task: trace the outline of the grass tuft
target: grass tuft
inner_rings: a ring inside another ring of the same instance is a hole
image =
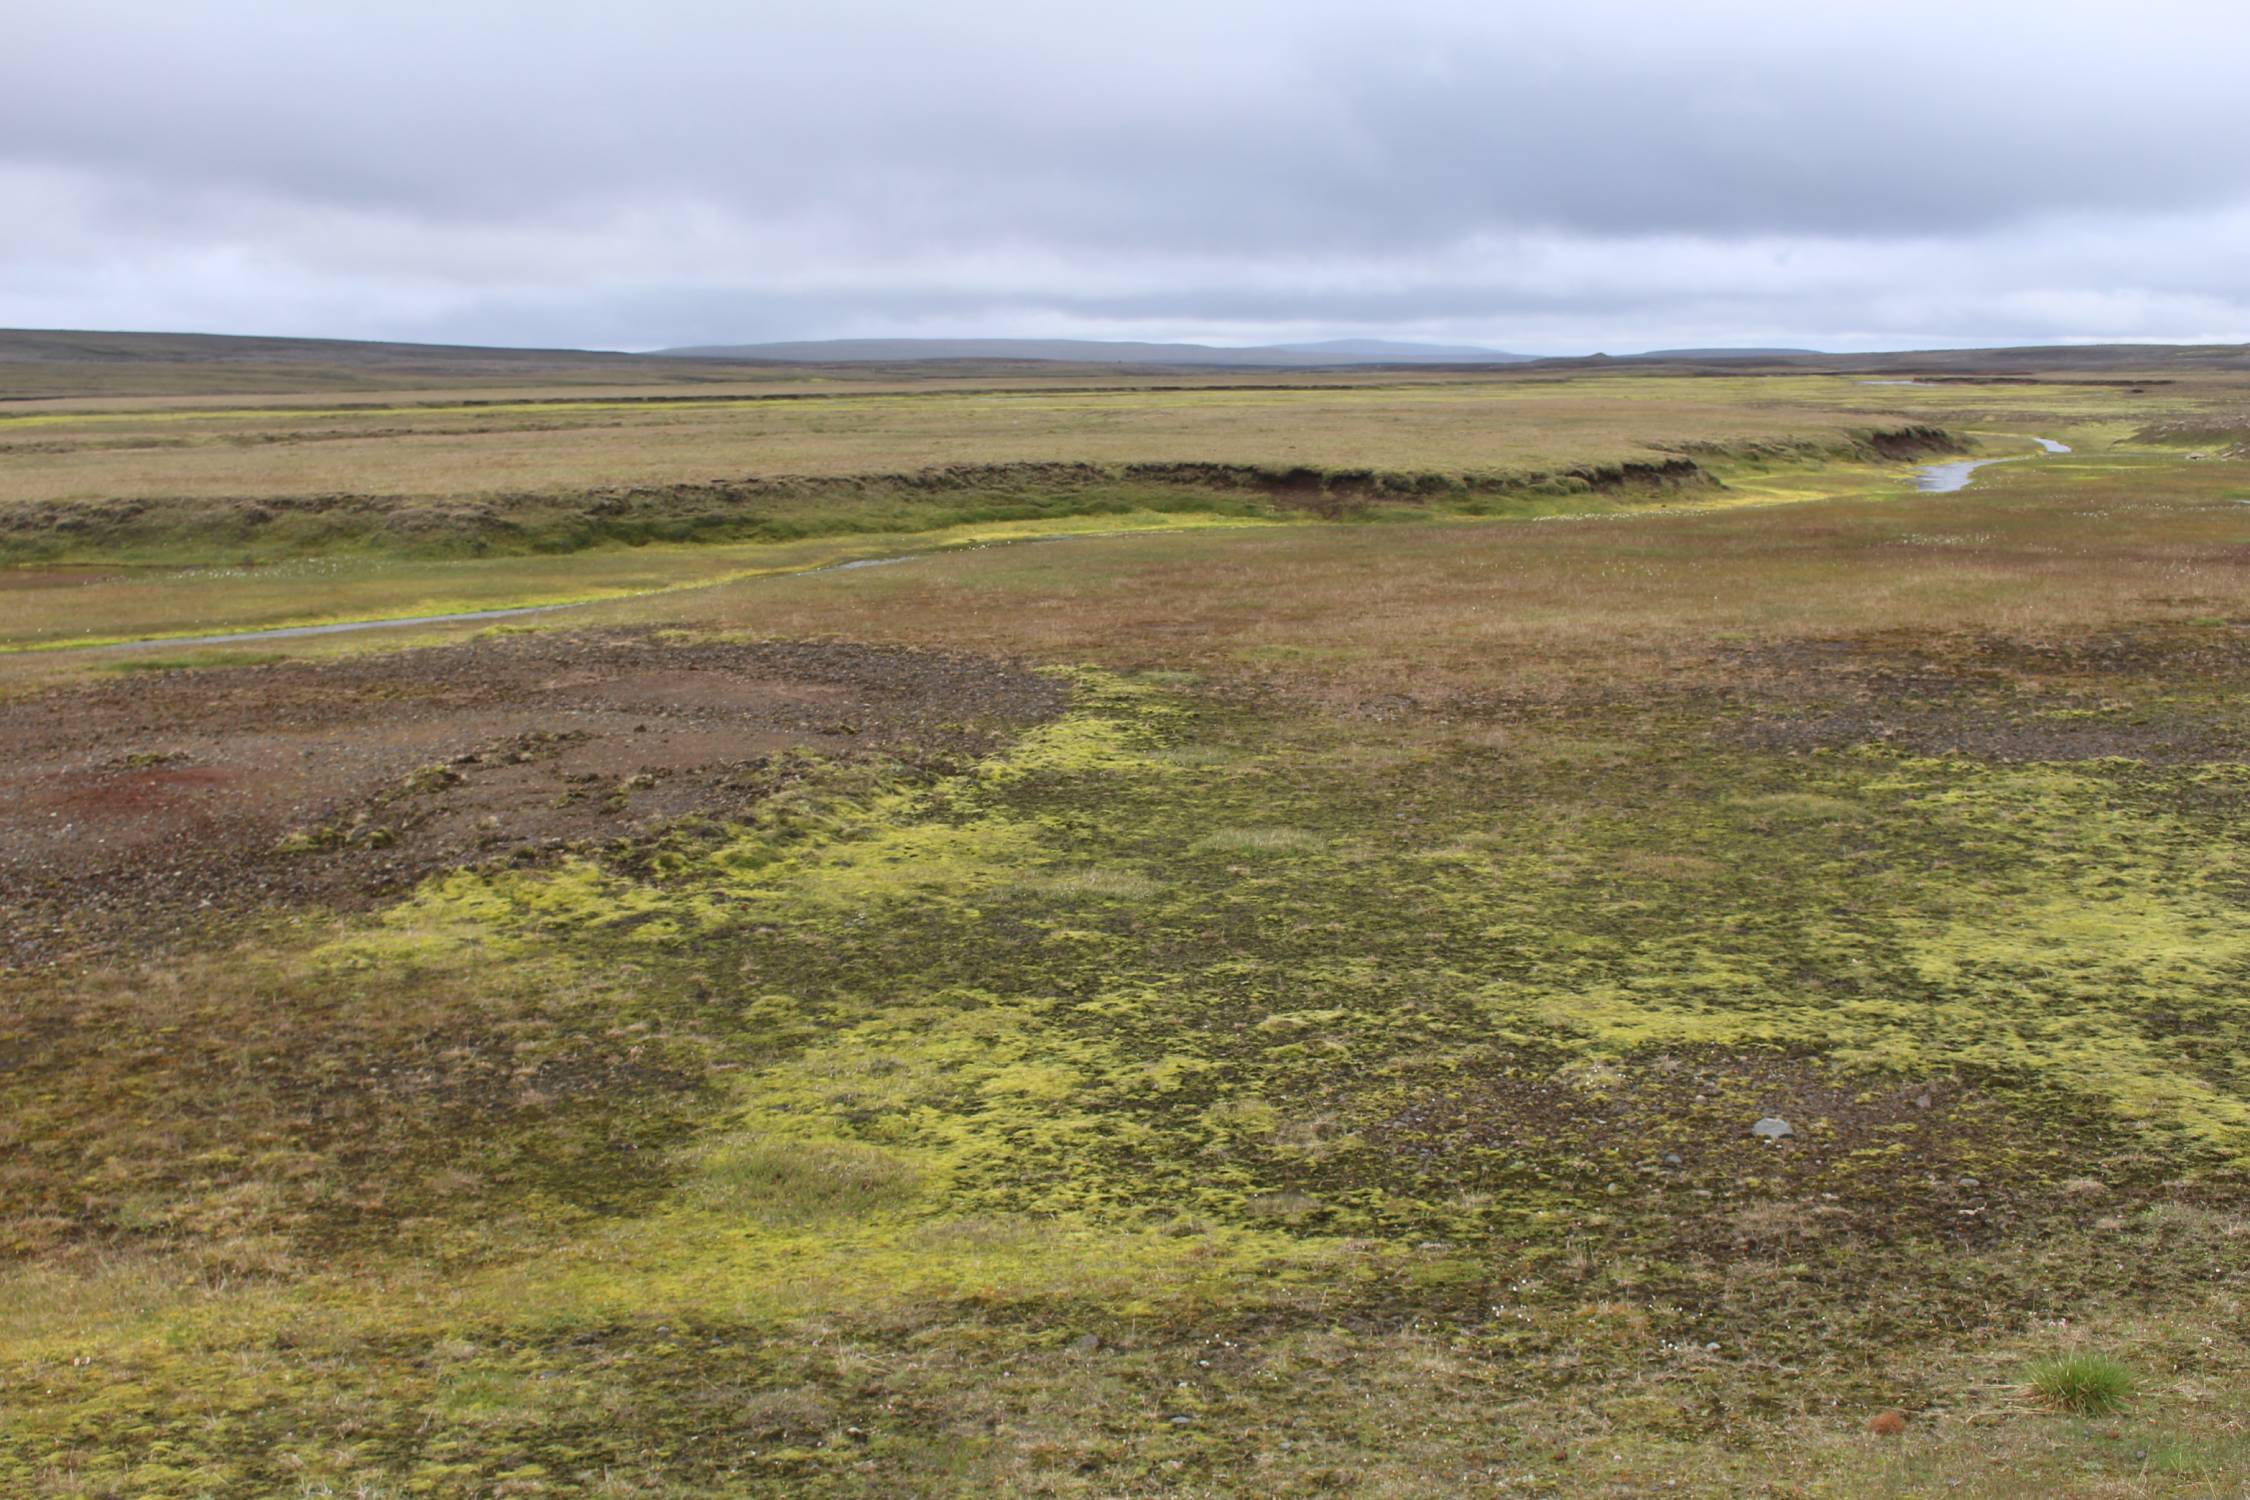
[[[1319,837],[1305,830],[1289,827],[1237,827],[1218,829],[1200,840],[1195,847],[1216,852],[1274,854],[1310,852],[1322,846]]]
[[[2043,1403],[2057,1409],[2084,1416],[2104,1415],[2122,1410],[2134,1396],[2135,1382],[2131,1372],[2119,1362],[2097,1353],[2078,1352],[2037,1360],[2027,1370],[2027,1387]]]
[[[911,1165],[879,1148],[848,1141],[792,1140],[739,1132],[713,1141],[696,1152],[698,1172],[688,1196],[697,1207],[729,1218],[775,1227],[794,1227],[869,1214],[910,1201],[917,1185]]]
[[[1158,882],[1130,870],[1111,867],[1086,867],[1055,873],[1027,882],[1027,887],[1042,894],[1064,899],[1137,902],[1155,897],[1163,888]]]

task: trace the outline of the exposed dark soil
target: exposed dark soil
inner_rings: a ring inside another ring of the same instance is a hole
[[[358,904],[441,869],[494,858],[523,858],[644,832],[686,816],[737,814],[788,780],[792,749],[941,765],[988,750],[1000,735],[1060,711],[1066,691],[1056,682],[985,658],[835,644],[676,643],[638,632],[526,634],[388,655],[133,674],[0,707],[0,902],[11,911],[0,962],[18,966],[163,938],[210,916],[275,903]]]
[[[1868,704],[1805,717],[1758,721],[1751,726],[1751,739],[1768,748],[1802,750],[1880,743],[1919,754],[1956,754],[2004,762],[2057,762],[2121,758],[2153,764],[2235,763],[2250,747],[2236,728],[2179,716],[2153,721],[2052,720],[1956,704],[1926,702],[1914,704]]]
[[[2228,695],[2212,692],[2214,683],[2250,682],[2250,628],[2150,627],[2135,631],[2044,642],[1978,638],[1907,642],[1877,638],[1800,642],[1728,653],[1726,667],[1754,687],[1739,731],[1764,749],[1810,750],[1878,743],[1921,754],[1958,754],[2003,762],[2074,761],[2114,758],[2157,764],[2235,763],[2250,755],[2250,738]]]
[[[1363,1129],[1370,1144],[1417,1192],[1436,1193],[1484,1188],[1506,1201],[1566,1181],[1590,1202],[1608,1193],[1667,1205],[1650,1227],[1677,1252],[1725,1255],[1784,1241],[1801,1243],[1848,1233],[1879,1244],[1910,1237],[1979,1244],[2027,1219],[2071,1208],[2045,1189],[2060,1161],[2100,1167],[2110,1190],[2128,1185],[2131,1159],[2115,1130],[2062,1131],[1956,1076],[1873,1083],[1863,1075],[1834,1073],[1813,1059],[1770,1053],[1696,1053],[1691,1050],[1573,1084],[1550,1060],[1527,1059],[1521,1071],[1502,1070],[1469,1085],[1431,1089]],[[1751,1136],[1749,1122],[1767,1115],[1787,1120],[1795,1133],[1775,1143]]]

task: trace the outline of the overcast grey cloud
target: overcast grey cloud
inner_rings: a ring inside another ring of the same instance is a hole
[[[2250,340],[2250,7],[2210,0],[2012,3],[1318,3],[762,3],[178,3],[9,6],[0,70],[0,326],[175,329],[622,347],[861,335],[1083,335],[1227,342],[1379,334],[1562,352],[1715,343],[1882,347],[2085,339]]]

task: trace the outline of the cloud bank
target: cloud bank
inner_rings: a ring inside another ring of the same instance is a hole
[[[1242,342],[1361,335],[1423,337],[1560,353],[1728,343],[1864,348],[2103,339],[2250,340],[2249,10],[2221,3],[1663,3],[1337,5],[1153,1],[1101,9],[999,0],[599,4],[92,3],[12,17],[0,67],[0,326],[176,329],[614,347],[832,336],[1063,335]]]

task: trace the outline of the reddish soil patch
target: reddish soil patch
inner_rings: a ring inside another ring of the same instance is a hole
[[[529,634],[431,649],[312,662],[135,674],[0,706],[0,900],[11,912],[0,961],[14,967],[163,938],[211,916],[277,902],[350,906],[443,868],[643,834],[687,815],[729,816],[771,792],[787,772],[779,752],[803,748],[834,756],[884,755],[920,765],[944,765],[987,750],[1003,735],[1060,710],[1065,691],[1053,681],[983,658],[835,644],[685,644],[615,633]]]

